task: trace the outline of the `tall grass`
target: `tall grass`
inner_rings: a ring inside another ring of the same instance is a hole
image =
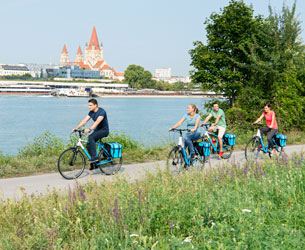
[[[284,157],[271,161],[228,166],[207,173],[189,172],[176,176],[171,175],[169,171],[159,172],[156,176],[150,175],[144,180],[132,183],[122,179],[111,183],[103,184],[90,183],[85,186],[76,182],[74,188],[63,194],[55,192],[38,198],[24,196],[22,200],[17,202],[13,200],[3,201],[0,206],[0,249],[7,249],[302,249],[305,243],[305,216],[304,212],[305,200],[305,163],[303,154],[288,159]]]

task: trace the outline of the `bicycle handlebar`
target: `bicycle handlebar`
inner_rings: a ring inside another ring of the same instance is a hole
[[[172,132],[176,131],[181,132],[185,131],[190,132],[190,130],[188,129],[178,129],[174,128],[169,131],[174,131]]]
[[[211,125],[211,123],[205,123],[207,124],[202,124],[199,126],[203,127],[203,126],[207,128],[209,128]]]

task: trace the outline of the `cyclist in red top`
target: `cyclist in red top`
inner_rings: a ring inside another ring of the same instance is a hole
[[[268,136],[269,149],[274,149],[271,152],[272,155],[276,151],[273,147],[272,137],[275,135],[278,129],[277,121],[276,120],[275,113],[272,109],[271,111],[271,106],[270,104],[266,104],[264,107],[264,111],[262,114],[254,123],[258,123],[259,122],[265,117],[267,126],[260,130],[261,134],[262,135],[268,132],[270,132],[270,134]]]

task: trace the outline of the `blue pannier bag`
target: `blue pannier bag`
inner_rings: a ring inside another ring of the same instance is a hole
[[[109,152],[113,158],[120,158],[122,155],[122,146],[121,144],[116,142],[111,142],[113,143],[107,143],[110,147],[110,152]]]
[[[210,156],[210,143],[206,142],[200,142],[198,143],[199,147],[202,147],[204,156]]]
[[[287,146],[286,145],[287,136],[286,136],[282,134],[276,134],[276,144],[277,142],[278,146],[283,147]]]
[[[228,133],[224,135],[224,137],[228,145],[233,146],[235,145],[235,136],[236,138],[235,134]]]

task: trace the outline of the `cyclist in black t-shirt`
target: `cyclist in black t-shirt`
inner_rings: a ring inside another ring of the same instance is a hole
[[[91,157],[90,163],[99,161],[98,160],[96,156],[96,141],[100,139],[109,135],[109,129],[107,116],[106,112],[103,108],[99,107],[98,108],[98,103],[96,99],[90,99],[88,102],[88,106],[90,111],[86,117],[72,130],[72,134],[76,130],[85,125],[91,118],[94,122],[89,128],[84,130],[84,133],[87,134],[93,131],[90,135],[89,134],[87,146],[86,146]]]

